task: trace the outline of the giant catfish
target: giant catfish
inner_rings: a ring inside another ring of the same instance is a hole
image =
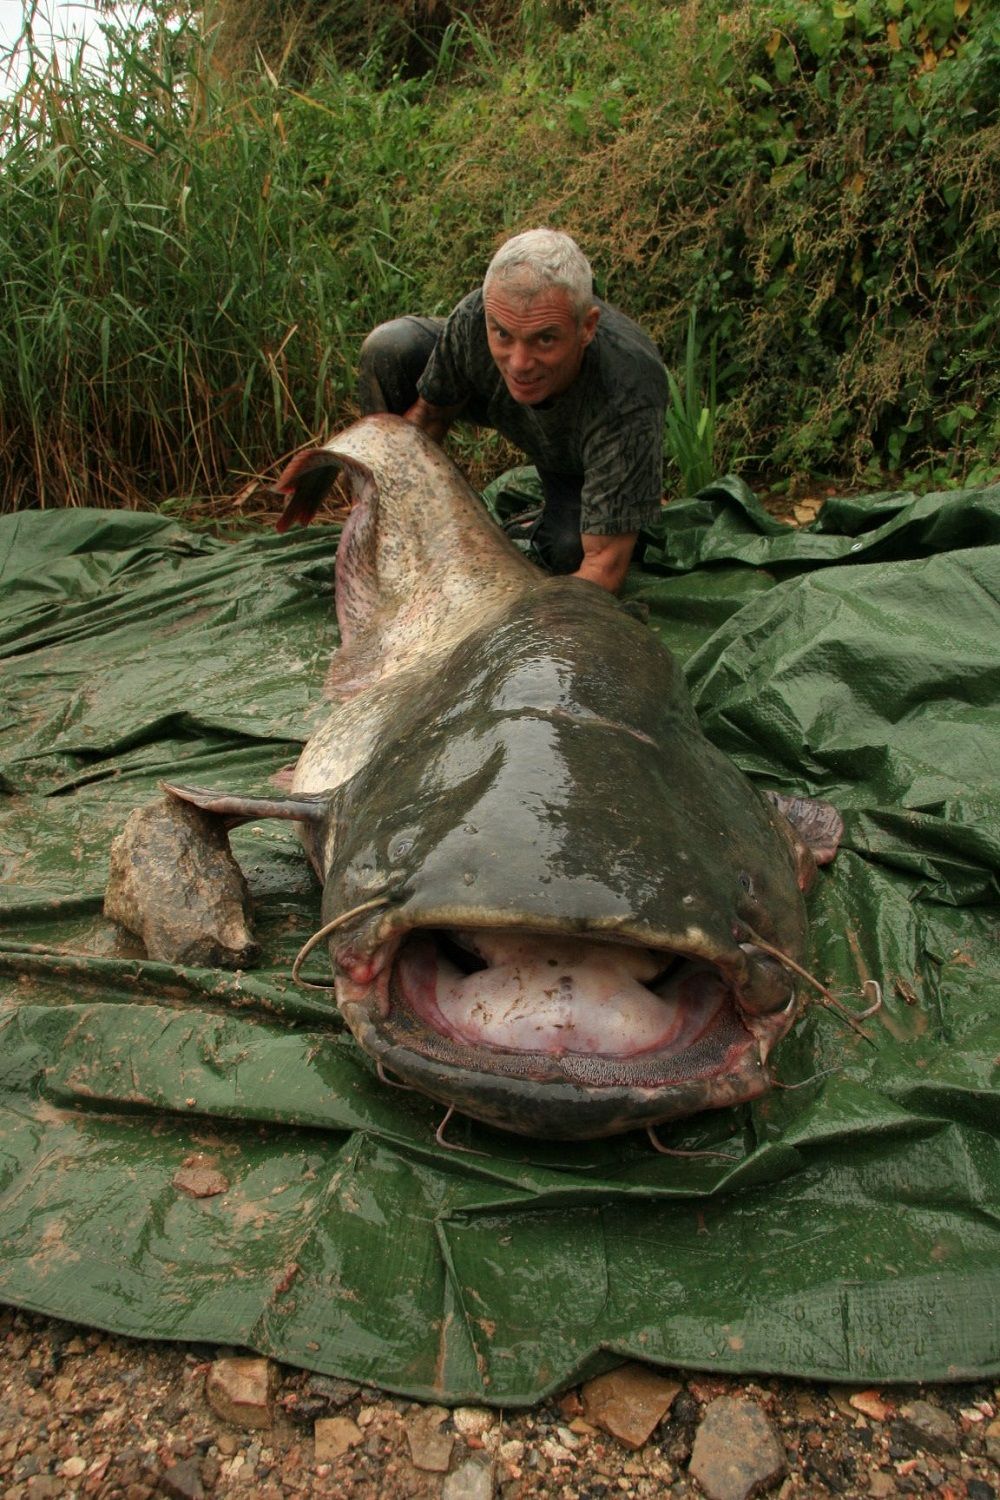
[[[294,818],[323,887],[321,935],[328,941],[337,1006],[362,1049],[397,1079],[474,1118],[509,1131],[567,1139],[605,1136],[752,1099],[769,1087],[768,1054],[796,1019],[806,926],[802,889],[811,859],[785,817],[701,733],[678,665],[647,627],[593,583],[543,574],[507,540],[443,450],[402,418],[381,414],[357,422],[320,450],[298,456],[278,483],[290,500],[285,519],[308,519],[341,471],[354,495],[336,558],[336,606],[341,638],[327,681],[333,711],[301,752],[287,799],[261,799],[172,785],[167,790],[233,822],[270,815]]]

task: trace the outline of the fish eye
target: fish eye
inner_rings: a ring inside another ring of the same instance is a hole
[[[746,871],[740,871],[738,877],[739,883],[750,896],[754,896],[754,890],[752,878]]]
[[[411,853],[414,847],[414,838],[408,834],[403,833],[395,836],[390,840],[387,850],[388,859],[392,864],[404,858]]]

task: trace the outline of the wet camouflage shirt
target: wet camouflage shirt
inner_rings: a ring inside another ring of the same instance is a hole
[[[464,298],[448,318],[418,385],[419,395],[435,406],[465,405],[462,417],[496,429],[523,451],[539,470],[582,479],[581,533],[607,535],[636,531],[656,520],[661,504],[663,417],[668,394],[665,369],[651,340],[625,314],[595,298],[601,314],[593,341],[586,347],[579,375],[567,391],[537,406],[523,406],[512,399],[488,349],[482,289]]]

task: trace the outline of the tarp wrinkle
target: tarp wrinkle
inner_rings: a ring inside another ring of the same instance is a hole
[[[663,1144],[700,1155],[656,1156],[642,1136],[576,1145],[514,1139],[456,1118],[448,1138],[483,1155],[441,1149],[433,1139],[441,1111],[416,1095],[384,1087],[332,1012],[330,1000],[290,984],[291,962],[318,920],[319,894],[288,824],[253,824],[233,832],[233,847],[251,881],[263,961],[252,973],[223,974],[150,962],[100,915],[111,839],[164,776],[255,791],[296,756],[320,709],[322,680],[336,637],[332,603],[333,530],[223,543],[154,516],[79,510],[20,514],[0,520],[0,1288],[7,1302],[129,1334],[248,1346],[290,1362],[436,1401],[523,1404],[630,1357],[667,1365],[852,1381],[973,1379],[1000,1372],[1000,1197],[1000,887],[1000,489],[830,500],[814,524],[796,531],[769,516],[742,482],[730,477],[667,509],[626,589],[685,665],[705,732],[764,786],[832,800],[845,814],[846,843],[810,897],[810,969],[856,1010],[867,979],[882,985],[884,1009],[865,1023],[872,1045],[814,1004],[775,1055],[779,1088],[754,1105],[663,1127]],[[523,510],[535,491],[520,471],[488,497],[500,517]],[[198,1198],[182,1186],[193,1164],[215,1173],[216,1191]]]

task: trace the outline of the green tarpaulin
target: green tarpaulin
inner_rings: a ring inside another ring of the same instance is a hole
[[[23,514],[0,520],[0,862],[0,1299],[127,1334],[244,1345],[305,1366],[444,1401],[526,1402],[630,1356],[662,1364],[858,1381],[967,1378],[1000,1372],[1000,960],[997,876],[1000,848],[1000,490],[831,502],[813,527],[796,532],[770,519],[736,480],[669,509],[628,592],[651,607],[650,624],[683,657],[706,732],[764,786],[827,797],[845,813],[846,843],[811,897],[812,969],[856,1008],[871,978],[885,993],[869,1044],[815,1006],[775,1054],[781,1088],[759,1103],[662,1128],[665,1145],[723,1156],[658,1157],[642,1135],[576,1146],[526,1141],[460,1121],[449,1132],[482,1155],[443,1151],[434,1141],[438,1107],[380,1083],[321,995],[290,983],[293,956],[317,924],[319,896],[289,824],[241,827],[231,840],[253,890],[264,962],[251,974],[172,968],[141,958],[101,916],[109,844],[132,808],[153,799],[160,776],[263,792],[317,720],[324,669],[334,644],[331,529],[221,543],[152,516],[80,511]],[[194,1199],[173,1183],[190,1158],[223,1174],[227,1191]]]

